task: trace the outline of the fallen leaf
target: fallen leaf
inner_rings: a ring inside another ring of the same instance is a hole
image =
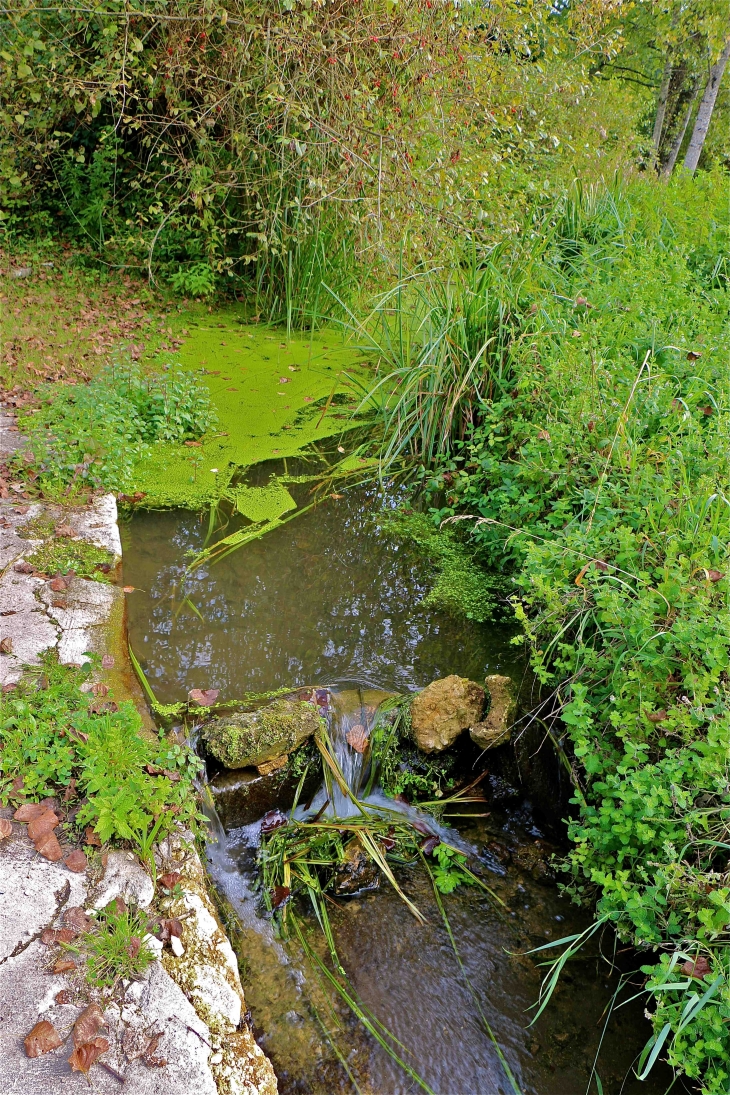
[[[103,1053],[107,1052],[109,1048],[109,1043],[104,1037],[97,1037],[93,1041],[84,1043],[76,1047],[69,1058],[69,1063],[73,1071],[77,1071],[87,1074],[93,1065]]]
[[[271,893],[272,909],[276,910],[282,907],[286,903],[290,896],[291,892],[289,887],[285,886],[276,886]]]
[[[198,689],[191,689],[188,694],[188,700],[201,706],[209,706],[216,702],[219,695],[219,690],[215,689],[208,689],[204,690]]]
[[[13,816],[15,821],[25,822],[29,822],[39,817],[46,812],[47,807],[37,803],[26,803],[19,807],[15,812]]]
[[[90,1004],[79,1015],[74,1025],[73,1032],[73,1042],[76,1047],[92,1041],[105,1024],[103,1013],[97,1004]]]
[[[72,906],[65,910],[63,916],[63,926],[80,932],[89,930],[94,922],[82,907]]]
[[[0,839],[5,839],[9,837],[12,833],[12,826],[10,821],[6,819],[2,818],[0,821]]]
[[[578,330],[573,330],[572,335],[573,338],[580,338],[582,333]]]
[[[49,584],[50,589],[55,592],[60,592],[68,590],[68,583],[61,577],[56,577],[51,580]]]
[[[17,689],[17,682],[6,682],[2,687],[2,693],[7,694]]]
[[[8,609],[0,612],[0,617],[7,617],[12,615],[17,614],[17,610]]]
[[[23,560],[15,564],[13,568],[16,573],[24,574],[28,575],[33,573],[34,567],[28,562]]]
[[[100,715],[101,714],[114,713],[118,712],[119,708],[118,704],[113,699],[108,699],[104,700],[97,700],[91,703],[88,709],[90,714]]]
[[[57,537],[66,538],[74,537],[74,531],[73,527],[67,524],[60,524],[54,528],[54,533]]]
[[[43,813],[31,820],[28,825],[28,835],[34,843],[57,827],[59,823],[59,819],[53,810],[46,808]]]
[[[707,579],[711,582],[716,582],[720,580],[725,576],[724,573],[714,569],[707,569],[706,571]]]
[[[339,445],[338,447],[337,445],[337,451],[341,453],[345,453],[345,449],[343,446]]]
[[[709,405],[702,408],[703,415],[710,417],[714,412],[714,408],[710,405]]]
[[[422,852],[426,855],[432,854],[435,848],[441,843],[439,837],[435,835],[431,835],[422,842],[420,846]]]
[[[279,380],[279,384],[283,384],[291,382],[291,378],[284,377],[280,377]]]
[[[11,638],[6,636],[0,640],[0,653],[7,654],[12,654],[13,650],[13,643]]]
[[[37,1058],[62,1045],[62,1040],[52,1023],[47,1020],[42,1020],[33,1027],[24,1040],[26,1056],[30,1058]]]
[[[115,663],[114,656],[109,654],[104,654],[102,658],[101,664],[102,668],[107,669],[113,668]]]
[[[136,936],[131,938],[127,948],[127,952],[131,960],[134,961],[137,957],[141,948],[141,939]]]
[[[706,957],[699,956],[692,960],[684,962],[680,968],[683,973],[688,976],[694,978],[701,979],[708,975],[711,971],[710,963]]]
[[[58,974],[71,971],[76,968],[75,962],[69,958],[59,958],[56,962],[53,968],[53,973]]]
[[[94,847],[101,847],[102,843],[98,835],[90,825],[85,830],[85,834],[84,838],[87,845]]]
[[[94,696],[106,696],[109,692],[109,686],[102,682],[97,682],[91,685],[91,691]]]
[[[133,586],[124,586],[123,588],[123,592],[128,594],[134,592],[137,588]]]
[[[160,920],[159,927],[155,934],[165,945],[169,944],[172,938],[176,938],[180,939],[182,936],[182,924],[180,920],[176,918],[169,918]]]
[[[188,440],[184,442],[185,446],[190,447],[202,447],[202,443],[199,441]]]
[[[653,712],[647,713],[647,718],[650,722],[655,723],[660,723],[667,718],[667,712],[665,709],[661,709],[661,710]]]
[[[265,834],[271,832],[280,827],[288,823],[288,818],[281,811],[274,809],[265,814],[261,821],[261,832]]]
[[[71,991],[67,989],[63,989],[56,994],[54,1000],[57,1005],[63,1005],[71,1003],[73,998]]]
[[[79,848],[68,854],[64,860],[64,864],[66,868],[74,873],[84,873],[87,866],[87,857]]]
[[[698,360],[702,356],[700,352],[691,350],[687,354],[687,360],[691,362]]]
[[[168,872],[158,878],[158,885],[160,885],[166,889],[171,890],[177,885],[181,877],[180,872]]]
[[[349,745],[359,754],[363,754],[368,746],[369,738],[368,732],[362,724],[354,724],[346,735],[346,739]]]
[[[35,844],[36,850],[44,857],[53,862],[59,861],[63,855],[61,847],[56,837],[52,832],[48,832],[41,837]]]
[[[50,946],[57,944],[66,944],[72,942],[78,933],[70,928],[59,928],[61,929],[45,928],[41,934],[40,940],[43,945]]]
[[[547,430],[541,429],[537,435],[537,440],[543,440],[550,441],[551,439],[549,432]]]
[[[384,849],[387,851],[393,850],[396,846],[396,842],[394,838],[388,835],[380,837],[380,842]]]

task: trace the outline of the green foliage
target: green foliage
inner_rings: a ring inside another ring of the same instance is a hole
[[[451,773],[457,757],[450,751],[428,756],[415,747],[411,735],[409,697],[401,697],[381,704],[370,737],[371,772],[366,793],[370,791],[377,781],[387,795],[405,795],[411,802],[426,801],[431,805],[455,785]]]
[[[112,560],[110,553],[86,541],[55,538],[45,542],[27,557],[27,561],[33,565],[38,571],[53,575],[57,573],[66,574],[73,572],[77,577],[106,582],[110,580],[108,572],[101,568],[108,568]]]
[[[140,716],[131,701],[124,701],[114,713],[95,714],[90,708],[94,697],[79,691],[87,677],[83,671],[58,665],[50,656],[38,672],[27,670],[16,691],[3,695],[0,701],[0,800],[7,805],[13,779],[22,775],[27,799],[31,801],[56,794],[70,786],[72,780],[85,797],[74,818],[77,826],[91,825],[103,841],[127,840],[141,846],[157,820],[162,819],[161,837],[177,819],[195,824],[197,814],[192,784],[200,769],[200,761],[187,749],[143,736]]]
[[[144,911],[128,908],[118,909],[115,901],[99,911],[96,917],[96,924],[90,931],[83,933],[78,942],[68,949],[75,953],[84,956],[86,960],[85,972],[88,983],[97,988],[113,988],[121,979],[130,980],[141,978],[155,959],[154,952],[142,941],[151,929]]]
[[[730,795],[727,779],[730,732],[730,618],[728,588],[730,528],[730,389],[728,381],[727,283],[712,275],[725,240],[719,178],[672,184],[661,192],[647,181],[601,191],[576,188],[558,206],[534,218],[540,247],[527,235],[521,294],[536,322],[529,339],[511,355],[512,387],[479,406],[479,417],[461,443],[426,476],[439,506],[431,514],[437,522],[456,514],[471,514],[474,544],[488,564],[511,563],[520,595],[515,604],[546,699],[540,714],[572,754],[576,798],[568,829],[574,846],[565,864],[568,891],[578,900],[593,902],[622,938],[644,948],[692,950],[700,944],[719,968],[726,966],[730,902],[726,871]],[[654,1024],[670,1025],[661,1050],[680,1065],[683,1053],[704,1091],[721,1091],[730,1068],[730,1038],[715,1016],[720,996],[679,1029],[681,1008],[673,995],[662,996]]]
[[[216,423],[207,388],[199,383],[192,373],[174,368],[163,374],[144,375],[137,365],[106,368],[89,383],[67,387],[49,386],[42,390],[40,409],[22,421],[29,434],[29,445],[21,460],[23,471],[36,473],[38,486],[47,494],[86,488],[120,489],[129,482],[134,465],[150,444],[198,438]]]
[[[472,885],[475,881],[474,876],[462,869],[466,863],[466,856],[448,845],[441,843],[436,846],[433,853],[438,864],[432,872],[434,883],[440,893],[449,894],[461,884]]]

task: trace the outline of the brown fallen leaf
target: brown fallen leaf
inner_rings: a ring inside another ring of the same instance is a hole
[[[692,960],[684,962],[680,968],[683,973],[688,976],[694,978],[701,979],[708,975],[711,971],[711,967],[707,958],[703,956],[699,956]]]
[[[706,569],[707,580],[714,583],[720,580],[725,577],[725,574],[715,569]]]
[[[67,989],[63,989],[56,994],[54,1000],[57,1005],[62,1005],[71,1003],[73,998],[72,992]]]
[[[12,654],[13,650],[13,643],[11,637],[6,636],[0,640],[0,653],[7,654]]]
[[[101,664],[103,669],[109,669],[114,667],[115,661],[113,655],[108,654],[104,654],[102,658]]]
[[[432,835],[425,838],[421,843],[420,848],[424,855],[428,855],[432,854],[435,848],[441,843],[439,837],[435,835]]]
[[[68,583],[61,577],[56,577],[51,580],[49,584],[50,589],[54,592],[62,592],[68,590]]]
[[[88,826],[85,830],[84,840],[87,845],[94,847],[102,847],[102,842],[91,826]]]
[[[691,362],[698,360],[702,356],[700,352],[691,350],[687,354],[687,360]]]
[[[12,825],[10,821],[6,819],[2,818],[0,821],[0,839],[6,839],[11,836],[12,832]]]
[[[46,808],[42,814],[33,818],[28,825],[28,835],[33,842],[37,842],[40,838],[49,833],[59,825],[59,819],[53,810]]]
[[[140,951],[142,943],[141,939],[136,936],[131,938],[127,948],[127,952],[131,960],[134,961],[137,957]]]
[[[180,920],[176,918],[168,918],[160,920],[158,929],[156,933],[157,938],[163,942],[163,945],[168,945],[172,937],[182,939],[182,924]]]
[[[58,974],[71,971],[76,968],[75,962],[69,958],[59,958],[56,962],[53,968],[53,973]]]
[[[195,704],[202,706],[209,706],[216,702],[219,695],[219,690],[215,689],[208,689],[204,690],[198,689],[191,689],[188,694],[188,699]]]
[[[654,712],[649,712],[646,716],[649,721],[653,723],[660,723],[667,718],[667,713],[666,709],[662,709]]]
[[[119,711],[119,707],[115,700],[108,699],[103,700],[95,700],[90,704],[88,709],[90,714],[101,715],[99,714],[115,713]]]
[[[42,1020],[36,1024],[24,1039],[25,1052],[27,1057],[34,1058],[41,1056],[62,1045],[62,1040],[52,1023],[47,1020]]]
[[[43,945],[49,946],[57,944],[64,944],[72,942],[78,933],[74,930],[70,928],[62,928],[58,929],[50,928],[45,928],[41,934],[40,940]]]
[[[74,529],[70,524],[58,524],[54,529],[54,533],[57,537],[66,538],[74,537]]]
[[[180,880],[181,876],[180,872],[168,872],[158,878],[158,885],[159,885],[166,889],[171,890],[175,887]]]
[[[283,906],[288,900],[291,894],[290,888],[286,886],[276,886],[271,892],[272,909],[277,910]]]
[[[354,750],[360,754],[364,753],[368,745],[369,739],[368,733],[362,724],[354,724],[345,736],[348,743]]]
[[[73,1040],[76,1047],[92,1041],[96,1036],[101,1028],[106,1025],[102,1011],[97,1004],[89,1004],[77,1017],[73,1030]]]
[[[202,443],[199,441],[188,440],[184,442],[185,446],[190,447],[202,447]]]
[[[109,1047],[108,1041],[102,1037],[96,1037],[92,1041],[83,1043],[75,1048],[68,1060],[72,1070],[88,1074],[91,1068],[101,1055],[108,1051]]]
[[[551,439],[549,432],[545,429],[541,429],[537,435],[537,440],[543,440],[550,441]]]
[[[133,586],[124,586],[123,588],[123,592],[128,594],[134,592],[137,588]]]
[[[79,907],[70,907],[65,910],[63,916],[63,921],[64,927],[73,929],[80,932],[89,930],[94,923],[93,919],[89,916],[83,908]]]
[[[28,575],[33,573],[35,568],[28,561],[22,560],[15,564],[13,568],[16,573],[24,574]]]
[[[106,696],[109,692],[109,686],[102,682],[97,682],[92,685],[91,690],[94,696]]]
[[[66,868],[74,873],[84,873],[87,866],[87,857],[80,849],[76,849],[67,855],[64,860],[64,864]]]
[[[63,853],[60,845],[54,833],[48,832],[41,837],[35,843],[36,850],[44,857],[52,862],[56,862],[62,859]]]

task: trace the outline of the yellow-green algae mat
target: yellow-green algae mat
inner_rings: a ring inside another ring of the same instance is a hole
[[[240,470],[268,459],[285,458],[301,453],[311,443],[352,428],[351,411],[358,403],[348,376],[365,376],[366,368],[356,350],[346,346],[338,333],[328,330],[289,339],[284,330],[245,323],[234,310],[208,314],[182,313],[177,318],[182,344],[176,351],[158,350],[154,359],[158,365],[170,364],[192,372],[208,387],[218,418],[217,427],[196,444],[158,443],[137,463],[133,473],[133,490],[143,492],[145,507],[180,507],[196,510],[231,494],[230,482]],[[284,484],[274,481],[267,487],[235,489],[236,508],[252,521],[270,520],[296,507]]]

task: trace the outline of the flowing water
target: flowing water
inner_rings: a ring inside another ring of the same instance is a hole
[[[124,528],[124,579],[139,590],[129,598],[129,639],[160,701],[182,700],[190,688],[219,688],[222,699],[283,687],[315,686],[328,689],[333,748],[352,787],[362,781],[362,756],[347,746],[346,734],[359,724],[368,730],[378,703],[389,693],[411,691],[453,671],[477,680],[492,672],[521,673],[508,630],[455,618],[423,604],[434,577],[428,563],[379,528],[376,497],[363,490],[331,500],[184,582],[189,553],[204,546],[208,520],[187,512],[140,513]],[[534,1027],[527,1026],[542,974],[528,950],[587,927],[589,918],[560,895],[545,864],[557,838],[519,792],[493,772],[485,782],[488,806],[460,809],[455,840],[470,848],[503,907],[475,887],[462,887],[444,901],[463,969],[456,958],[427,876],[415,867],[400,871],[399,882],[427,919],[420,926],[391,887],[332,902],[329,909],[339,955],[358,996],[404,1045],[408,1060],[437,1095],[498,1095],[512,1091],[474,1002],[476,997],[525,1095],[577,1095],[586,1091],[602,1031],[602,1012],[617,983],[612,939],[599,940],[567,968],[549,1008]],[[330,1095],[358,1090],[373,1095],[404,1095],[419,1089],[318,982],[294,945],[274,939],[270,922],[260,916],[255,887],[259,824],[224,832],[214,816],[209,855],[212,876],[239,918],[235,933],[245,991],[257,1037],[274,1062],[282,1095]],[[617,1011],[604,1038],[598,1069],[604,1093],[665,1091],[666,1075],[639,1085],[629,1070],[650,1032],[638,1002]],[[343,817],[353,805],[340,791],[328,808]],[[325,955],[322,933],[312,923],[309,943]],[[325,803],[322,791],[308,808],[311,815]],[[375,791],[371,806],[394,805]]]

